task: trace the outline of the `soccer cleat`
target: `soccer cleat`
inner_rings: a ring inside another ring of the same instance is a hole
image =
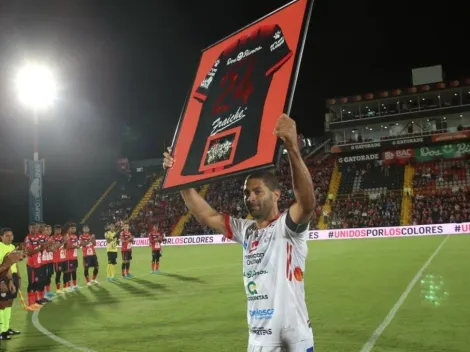
[[[60,289],[55,292],[57,293],[55,294],[60,295],[64,293],[64,291]]]
[[[73,292],[74,291],[72,287],[68,287],[66,290],[66,292]]]
[[[10,335],[6,332],[2,332],[0,335],[0,340],[11,340],[11,336],[8,336]]]
[[[91,282],[87,282],[87,286],[92,286],[92,282],[90,281]]]
[[[22,333],[19,331],[14,330],[10,328],[6,333],[9,335],[18,335]]]
[[[49,291],[44,295],[48,298],[52,298],[56,296],[56,294],[50,291]]]
[[[128,273],[127,276],[127,278],[131,278],[134,276],[132,274]]]
[[[96,280],[92,280],[92,282],[96,285],[100,285],[100,283],[95,279]]]

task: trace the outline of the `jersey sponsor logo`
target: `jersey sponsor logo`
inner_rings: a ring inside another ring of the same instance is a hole
[[[257,52],[262,49],[261,45],[256,48],[251,50],[248,49],[239,53],[235,59],[229,58],[227,61],[227,65],[230,65],[234,63],[238,62],[251,55]]]
[[[259,271],[251,270],[247,272],[243,275],[249,279],[258,276],[267,274],[267,272],[268,271],[264,270]]]
[[[253,310],[249,310],[249,313],[250,317],[259,320],[267,320],[272,319],[275,310],[273,309],[255,309]]]
[[[250,254],[257,250],[259,244],[259,240],[254,240],[256,241],[252,241],[251,246],[249,252]]]
[[[262,260],[264,257],[264,253],[255,253],[253,254],[245,255],[246,263],[246,265],[260,264]]]
[[[286,272],[286,276],[288,280],[288,281],[292,281],[294,279],[299,282],[303,282],[303,273],[302,269],[298,266],[293,267],[292,262],[292,254],[293,248],[292,244],[287,243],[286,248],[287,246],[287,255]]]
[[[259,336],[270,335],[272,334],[272,329],[266,329],[263,327],[254,327],[250,329],[251,333],[255,334]]]
[[[256,283],[254,281],[250,281],[247,285],[247,290],[249,294],[248,299],[248,301],[255,301],[268,299],[268,295],[262,295],[258,294]]]
[[[200,85],[203,88],[208,89],[210,85],[213,80],[213,76],[212,78],[211,76],[207,78],[202,81]]]
[[[212,124],[212,130],[211,135],[214,135],[224,130],[232,125],[237,123],[247,116],[245,114],[247,107],[243,108],[239,107],[238,108],[236,112],[229,115],[228,117],[224,118],[217,118]]]

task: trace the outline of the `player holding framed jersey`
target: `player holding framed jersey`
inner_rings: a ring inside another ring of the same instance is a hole
[[[105,234],[105,237],[107,244],[106,248],[107,252],[108,265],[107,268],[107,280],[112,282],[116,280],[115,275],[115,268],[117,264],[117,257],[118,251],[117,247],[118,243],[118,234],[115,228],[115,224],[111,224],[108,230]]]
[[[295,122],[283,113],[278,120],[274,132],[282,141],[287,151],[290,164],[293,190],[295,201],[284,213],[280,214],[278,204],[281,194],[279,180],[275,175],[267,171],[251,174],[246,179],[243,192],[245,205],[254,220],[236,218],[222,214],[213,209],[194,188],[181,191],[182,196],[189,211],[200,223],[211,228],[242,245],[243,256],[244,284],[247,297],[247,319],[249,327],[248,352],[268,351],[273,352],[289,351],[294,352],[314,351],[313,334],[305,301],[304,276],[307,253],[308,226],[316,205],[311,175],[302,158],[299,148]],[[172,168],[175,162],[169,153],[165,153],[164,168]]]
[[[97,278],[99,267],[98,260],[95,249],[96,243],[96,239],[94,234],[90,234],[90,230],[88,225],[83,225],[83,232],[80,238],[80,244],[82,248],[83,254],[84,275],[88,286],[92,284],[99,284]],[[89,269],[93,267],[93,277],[90,282],[89,275]]]
[[[54,233],[52,237],[54,244],[53,260],[55,272],[56,293],[61,294],[65,292],[61,288],[61,275],[62,277],[64,290],[67,287],[70,280],[70,275],[67,267],[68,261],[66,245],[67,236],[62,234],[62,226],[57,224],[54,227]]]
[[[77,286],[77,279],[78,257],[78,249],[80,246],[79,240],[77,234],[76,236],[77,227],[75,223],[71,223],[69,226],[66,245],[67,253],[67,261],[68,259],[67,267],[67,271],[70,275],[70,280],[68,283],[68,291],[72,291],[81,288]]]
[[[279,25],[271,25],[257,27],[252,33],[242,36],[222,51],[210,70],[195,92],[192,97],[203,104],[195,133],[181,175],[195,175],[214,171],[238,164],[255,156],[258,152],[258,141],[266,97],[270,88],[273,75],[292,57],[292,53]]]
[[[152,250],[152,269],[151,274],[155,274],[159,272],[159,268],[162,248],[162,244],[164,240],[164,235],[160,232],[157,224],[152,224],[152,230],[149,234],[148,239],[149,237],[149,244]]]
[[[129,230],[129,224],[124,222],[123,230],[120,234],[121,249],[122,259],[122,278],[131,278],[132,276],[129,271],[130,271],[130,263],[132,259],[132,245],[134,240],[134,236],[132,234]]]

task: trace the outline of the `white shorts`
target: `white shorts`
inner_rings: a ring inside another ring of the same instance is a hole
[[[248,352],[314,352],[314,344],[313,340],[306,340],[284,346],[270,346],[248,345]]]

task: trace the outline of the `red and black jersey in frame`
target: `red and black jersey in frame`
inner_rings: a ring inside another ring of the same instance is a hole
[[[238,164],[256,155],[258,151],[258,141],[265,102],[273,76],[291,57],[292,53],[287,44],[281,29],[278,25],[259,27],[249,34],[239,38],[222,52],[192,97],[203,104],[197,127],[181,175],[195,175],[211,172]]]

